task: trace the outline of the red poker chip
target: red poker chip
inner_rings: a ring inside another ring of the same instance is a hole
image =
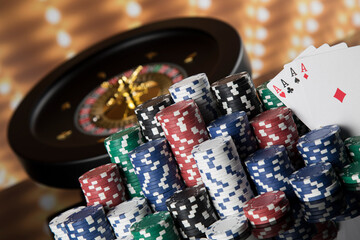
[[[197,133],[193,133],[189,128],[188,132],[183,132],[183,133],[172,131],[165,134],[166,138],[169,138],[169,141],[171,141],[175,144],[179,143],[180,144],[184,144],[186,143],[188,145],[192,143],[186,142],[186,141],[199,139],[202,138],[208,138],[208,136],[207,132],[203,129],[196,128]]]
[[[116,194],[123,195],[125,194],[125,188],[122,188],[120,191],[116,186],[116,189],[112,189],[107,191],[89,191],[83,190],[84,195],[88,197],[88,198],[92,198],[100,196],[100,195],[103,196],[107,197],[110,196],[110,197]]]
[[[170,118],[175,117],[182,113],[186,111],[192,111],[192,109],[197,108],[197,106],[194,101],[195,100],[190,99],[188,100],[186,100],[178,102],[167,107],[161,110],[156,114],[156,118],[161,121],[163,119],[167,118],[172,119]]]
[[[267,142],[278,143],[288,143],[292,144],[293,142],[298,140],[298,135],[289,133],[290,134],[279,135],[275,135],[275,134],[267,136],[261,136],[263,137],[257,136],[261,143]]]
[[[280,207],[273,211],[272,210],[268,212],[264,212],[257,214],[249,214],[248,220],[249,218],[249,220],[258,224],[264,223],[268,223],[271,219],[278,219],[286,214],[290,208],[290,204],[288,201],[286,204]]]
[[[97,200],[87,202],[87,206],[89,206],[99,204],[103,205],[106,208],[111,208],[116,206],[125,201],[127,199],[118,198],[114,198],[112,199],[103,200],[95,201]]]
[[[187,123],[182,125],[183,126],[164,126],[162,123],[162,128],[165,129],[166,129],[165,134],[166,135],[171,136],[169,135],[175,134],[179,136],[195,136],[200,135],[207,134],[206,126],[203,124],[199,124],[195,122],[197,121],[192,121],[191,123]]]
[[[181,101],[163,109],[156,114],[156,117],[165,133],[165,136],[169,143],[172,151],[176,160],[180,166],[180,174],[187,186],[193,186],[201,182],[201,177],[195,161],[191,154],[193,147],[203,142],[209,138],[205,123],[201,115],[198,107],[193,100],[187,100],[185,101]]]
[[[257,228],[263,229],[271,226],[278,225],[278,224],[281,225],[285,223],[289,224],[289,226],[292,226],[294,222],[294,217],[293,219],[292,213],[290,210],[289,212],[277,220],[278,221],[268,223],[253,225],[252,226],[253,229],[259,229]]]
[[[204,141],[208,139],[207,135],[203,135],[198,137],[190,136],[184,137],[186,136],[180,136],[176,134],[175,135],[167,136],[168,141],[176,147],[187,146],[194,146],[194,144],[197,145]]]
[[[83,182],[90,181],[98,180],[100,181],[103,179],[107,179],[107,178],[112,175],[110,174],[117,170],[118,172],[117,165],[113,163],[107,163],[109,164],[102,165],[98,167],[92,169],[88,171],[79,177],[79,181]]]
[[[298,141],[298,136],[297,134],[293,134],[289,133],[291,134],[281,135],[274,135],[264,136],[262,137],[256,136],[259,141],[259,143],[267,143],[267,142],[275,144],[275,143],[286,144],[290,145],[293,144]]]
[[[256,129],[260,129],[265,130],[270,129],[276,127],[281,127],[285,125],[291,125],[294,121],[291,114],[290,114],[286,116],[285,115],[283,119],[269,120],[266,122],[261,121],[259,122],[251,122],[251,125]]]
[[[254,129],[254,133],[258,136],[264,137],[272,135],[286,135],[290,134],[297,135],[298,137],[298,133],[296,127],[293,127],[283,130],[278,129],[276,130],[273,129],[261,130]]]
[[[275,129],[277,128],[271,129],[273,128],[267,129],[263,129],[257,130],[259,129],[254,129],[254,133],[261,136],[266,136],[274,134],[278,135],[285,134],[294,133],[298,134],[297,128],[293,126],[292,126],[288,128],[281,130],[283,129]]]
[[[261,228],[259,225],[253,226],[252,233],[256,238],[261,239],[265,239],[274,237],[290,228],[294,222],[289,214],[287,214],[281,218],[277,223],[267,224],[261,225]]]
[[[281,203],[286,197],[284,192],[280,191],[271,191],[257,196],[251,199],[247,202],[245,204],[243,207],[244,213],[246,214],[254,212],[258,214],[258,213],[267,212],[273,209]]]
[[[270,123],[276,121],[280,121],[290,114],[292,113],[290,109],[286,107],[278,107],[280,108],[276,108],[268,110],[267,110],[261,113],[256,116],[251,120],[251,124],[259,125]]]
[[[197,166],[195,159],[194,161],[188,163],[188,162],[179,163],[180,170],[181,169],[183,168],[188,169],[198,169]]]
[[[184,124],[194,121],[201,124],[204,124],[203,120],[200,116],[200,112],[199,112],[194,109],[194,111],[186,111],[182,113],[178,113],[180,114],[176,116],[170,116],[169,118],[165,117],[161,118],[161,120],[159,120],[159,122],[167,126],[179,126],[180,124]]]
[[[123,191],[121,190],[125,189],[124,185],[122,183],[118,184],[120,183],[117,184],[104,186],[105,187],[90,188],[92,187],[82,186],[83,193],[84,192],[88,193],[90,194],[103,193],[110,192],[108,193]]]
[[[290,124],[277,125],[270,128],[262,129],[258,128],[254,128],[254,132],[256,132],[263,135],[266,134],[266,135],[280,133],[292,132],[291,133],[297,132],[297,128],[295,125],[295,123],[288,123]]]
[[[279,211],[275,213],[271,214],[263,214],[257,218],[248,218],[250,223],[253,225],[270,224],[275,224],[279,222],[279,218],[280,219],[287,214],[290,210],[290,204],[288,204],[285,206]]]
[[[184,182],[187,187],[192,187],[198,185],[203,183],[200,181],[189,181],[184,179]]]
[[[105,197],[101,196],[93,197],[86,197],[88,203],[98,202],[103,203],[105,203],[111,200],[114,202],[115,199],[115,202],[122,202],[126,200],[126,196],[124,192],[123,194],[117,193],[119,194],[107,195]]]
[[[189,137],[188,136],[187,141],[176,141],[172,138],[174,138],[174,134],[172,137],[168,137],[169,139],[170,144],[174,145],[171,147],[175,148],[186,147],[191,147],[191,148],[209,139],[209,136],[206,134],[204,134],[197,137]]]
[[[281,128],[285,126],[293,126],[294,121],[290,114],[289,117],[285,117],[284,119],[280,120],[273,121],[265,124],[262,124],[252,123],[252,125],[255,129],[264,130],[269,130],[273,128]]]
[[[113,176],[107,178],[97,179],[94,178],[89,180],[90,179],[88,179],[84,181],[79,181],[80,183],[81,184],[85,186],[102,186],[113,183],[121,182],[122,180],[119,172],[115,172],[113,175]]]
[[[279,145],[283,145],[287,148],[289,145],[285,143],[283,142],[285,141],[266,141],[264,142],[259,142],[259,147],[261,148],[265,148],[270,146]]]
[[[125,199],[125,194],[115,193],[111,195],[105,195],[89,197],[87,196],[86,198],[88,203],[95,202],[105,203],[109,201],[110,200],[114,200],[115,198],[117,203],[119,199],[121,202],[127,199]]]
[[[175,157],[177,161],[179,164],[183,164],[184,166],[189,167],[193,164],[196,164],[196,162],[194,158],[190,155],[189,155],[185,157],[181,156],[177,156]]]
[[[275,190],[277,191],[270,191],[259,195],[253,198],[254,200],[250,202],[250,199],[246,204],[244,207],[247,214],[252,215],[257,214],[255,215],[264,214],[270,214],[276,212],[280,210],[279,208],[281,208],[289,204],[289,200],[282,194],[283,192],[279,190]],[[247,204],[249,203],[250,205]]]
[[[206,131],[206,125],[198,122],[197,121],[193,119],[192,121],[182,123],[178,125],[172,125],[174,126],[162,124],[160,125],[167,130],[168,134],[175,133],[179,134],[180,135],[187,134],[191,134],[195,135],[199,134],[203,134],[203,130],[205,129]]]

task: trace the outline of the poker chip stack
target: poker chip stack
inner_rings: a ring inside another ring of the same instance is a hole
[[[256,138],[253,134],[251,127],[246,114],[243,110],[238,112],[234,112],[230,114],[220,117],[210,123],[207,127],[209,133],[211,138],[215,138],[219,136],[231,136],[237,148],[238,153],[241,159],[245,159],[249,155],[254,152],[255,152],[258,147]]]
[[[219,109],[218,109],[216,100],[212,94],[210,89],[210,85],[207,77],[205,73],[199,73],[201,74],[194,75],[184,79],[170,86],[169,91],[175,103],[185,100],[193,99],[199,108],[202,116],[206,123],[208,123],[213,120],[217,118],[221,115]]]
[[[251,119],[258,114],[262,112],[262,105],[257,96],[255,88],[250,76],[247,72],[243,72],[228,76],[215,82],[211,86],[211,88],[214,92],[223,114],[228,114],[239,111],[245,111],[247,114],[249,119]]]
[[[57,216],[52,219],[49,223],[49,227],[53,234],[55,239],[69,240],[70,239],[67,233],[67,231],[65,227],[65,223],[71,215],[80,211],[84,208],[86,208],[84,206],[80,206],[78,207],[72,208],[66,211],[61,213]]]
[[[173,153],[181,171],[181,175],[185,183],[188,187],[197,185],[203,183],[195,161],[191,153],[194,146],[203,142],[209,138],[206,128],[206,125],[194,100],[186,100],[174,104],[160,111],[156,116],[161,125],[167,140],[170,144]]]
[[[283,107],[285,106],[283,102],[274,95],[267,87],[267,84],[271,81],[269,80],[265,82],[257,87],[257,90],[261,99],[264,104],[265,109],[269,110],[270,109],[274,108]]]
[[[168,209],[183,238],[188,239],[205,237],[205,232],[208,227],[218,219],[205,188],[202,184],[197,186],[191,187],[178,191],[171,197],[167,201],[167,205]]]
[[[250,122],[254,130],[260,148],[264,148],[275,145],[284,145],[286,148],[292,164],[296,169],[300,167],[302,163],[299,159],[299,155],[296,146],[299,137],[296,126],[293,119],[291,110],[286,107],[281,107],[274,109],[268,110],[258,115],[254,118]]]
[[[345,188],[349,191],[360,191],[360,162],[353,162],[343,168],[340,173],[340,176],[343,182]]]
[[[172,219],[169,212],[161,211],[162,212],[157,212],[153,214],[150,214],[144,217],[141,221],[134,223],[131,227],[131,233],[135,240],[179,240],[180,238],[176,228]]]
[[[345,147],[343,142],[340,136],[340,127],[337,125],[329,125],[316,129],[315,129],[304,135],[299,139],[297,147],[306,165],[323,162],[328,162],[332,164],[336,170],[340,170],[346,165],[350,163],[349,157],[347,155]]]
[[[335,222],[333,221],[326,221],[328,222],[321,223],[317,223],[315,224],[316,230],[316,234],[312,236],[312,240],[332,240],[336,238],[337,236],[338,228]]]
[[[146,143],[136,148],[131,152],[129,153],[130,159],[133,165],[144,194],[155,211],[163,211],[167,210],[166,204],[166,200],[176,192],[176,191],[184,188],[184,183],[183,183],[177,167],[176,162],[173,156],[165,138],[161,138]]]
[[[337,222],[346,221],[357,217],[360,216],[360,194],[359,196],[358,192],[355,192],[349,191],[351,192],[345,192],[344,198],[343,200],[345,204],[345,206],[339,214],[333,218],[331,219]]]
[[[79,181],[86,200],[88,206],[100,204],[106,208],[110,208],[115,206],[126,200],[126,191],[121,178],[117,165],[113,163],[109,163],[95,168],[90,170],[79,177]]]
[[[211,197],[212,202],[219,216],[222,217],[240,213],[242,212],[242,206],[250,199],[254,196],[239,157],[237,153],[236,148],[231,137],[217,137],[217,138],[206,141],[194,147],[193,152],[192,152],[195,159],[204,183]]]
[[[309,165],[296,171],[289,177],[289,181],[291,184],[297,197],[303,202],[309,202],[319,200],[327,197],[335,193],[341,189],[341,185],[335,172],[332,166],[329,162],[320,162],[315,164]]]
[[[270,80],[262,84],[257,87],[257,90],[266,110],[269,110],[275,108],[284,107],[285,105],[267,88],[267,84],[268,84]],[[294,114],[293,113],[293,118],[300,136],[305,134],[309,132],[309,128]]]
[[[240,215],[234,214],[236,215],[227,216],[217,221],[207,228],[206,233],[205,231],[207,239],[216,240],[225,240],[230,239],[228,240],[237,239],[247,239],[251,233],[249,229],[248,223],[246,217],[242,214],[238,214]]]
[[[352,136],[354,137],[350,137],[346,139],[345,139],[344,143],[353,161],[355,161],[360,162],[360,136]]]
[[[291,208],[289,201],[286,197],[284,192],[280,191],[272,191],[257,196],[251,199],[243,206],[243,210],[245,215],[254,227],[258,226],[262,227],[274,225],[279,222],[282,218],[288,214]]]
[[[339,191],[325,198],[320,199],[315,201],[304,202],[300,202],[300,206],[303,216],[306,221],[311,223],[326,222],[338,215],[339,215],[344,207],[343,196],[344,196],[342,191]]]
[[[251,178],[255,184],[258,194],[266,193],[266,192],[278,190],[283,191],[289,197],[293,195],[293,191],[291,186],[288,182],[288,177],[293,173],[294,169],[287,154],[286,148],[282,145],[276,145],[264,149],[260,149],[248,157],[245,163]]]
[[[143,197],[140,184],[136,174],[129,158],[128,153],[138,146],[145,142],[144,138],[138,125],[120,131],[116,133],[111,135],[104,140],[104,144],[109,156],[110,156],[111,162],[115,163],[119,166],[121,174],[123,177],[127,187],[127,193],[130,198],[135,197]]]
[[[79,211],[70,215],[64,223],[67,232],[70,239],[78,239],[89,240],[98,239],[111,240],[115,238],[112,232],[112,228],[107,220],[105,212],[101,205],[93,205],[95,206],[90,206],[83,208]]]
[[[291,227],[286,230],[287,231],[280,232],[276,238],[278,240],[301,239],[302,240],[312,240],[312,238],[315,234],[316,229],[314,228],[313,224],[306,222],[303,218],[299,217],[300,218],[295,218],[294,223]]]
[[[271,239],[284,232],[292,226],[293,222],[292,216],[288,213],[287,215],[278,220],[274,225],[267,225],[269,224],[263,225],[264,226],[260,225],[253,226],[252,231],[252,235],[256,237],[258,239]]]
[[[129,200],[118,205],[107,213],[107,217],[110,223],[117,238],[132,237],[131,233],[130,228],[133,223],[138,222],[146,216],[152,213],[150,208],[145,198],[134,197],[133,199]]]
[[[135,109],[135,113],[137,117],[139,124],[141,127],[144,137],[149,141],[160,138],[165,136],[162,129],[160,124],[157,120],[155,116],[159,111],[172,104],[172,100],[170,94],[165,94],[167,95],[162,95],[151,99],[136,107]]]

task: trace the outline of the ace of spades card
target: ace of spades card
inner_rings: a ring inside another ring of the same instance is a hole
[[[299,86],[303,83],[301,77],[294,70],[289,67],[292,63],[289,63],[284,66],[283,72],[282,70],[271,82],[272,86],[269,82],[268,87],[286,106],[290,107],[297,116],[309,127],[311,126],[311,122],[310,115],[309,111],[305,108],[299,108],[295,107],[300,99],[304,97],[303,89]],[[338,50],[347,48],[346,43],[340,43],[330,47],[328,44],[324,44],[317,48],[313,46],[308,47],[294,59],[294,61],[302,59],[326,52]]]
[[[360,114],[355,107],[360,101],[360,83],[357,79],[360,74],[360,46],[347,48],[331,51],[294,60],[292,63],[288,64],[286,68],[268,84],[269,89],[275,93],[287,106],[291,108],[294,112],[306,125],[312,129],[331,124],[337,124],[345,131],[345,135],[360,135]],[[284,90],[290,87],[294,90],[290,93],[286,93]],[[281,99],[281,91],[285,92],[285,97]],[[279,86],[280,90],[276,91],[275,87]]]

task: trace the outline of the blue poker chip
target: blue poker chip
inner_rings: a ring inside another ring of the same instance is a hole
[[[134,149],[129,155],[131,161],[134,167],[135,172],[140,183],[142,191],[152,207],[157,211],[166,210],[166,199],[168,198],[176,191],[184,188],[185,186],[182,180],[174,158],[165,138],[160,138],[144,144]]]
[[[224,137],[231,136],[237,148],[239,154],[242,159],[246,157],[257,149],[257,142],[255,138],[251,129],[250,124],[244,111],[238,111],[221,117],[215,120],[209,124],[207,128],[212,139],[220,136]]]
[[[282,145],[275,145],[264,149],[260,149],[258,150],[247,158],[245,163],[251,165],[251,164],[262,165],[272,164],[271,161],[282,157],[286,154],[286,148]]]
[[[291,179],[293,181],[300,184],[303,183],[310,183],[315,180],[320,180],[325,178],[323,177],[329,176],[331,172],[332,166],[330,163],[322,162],[324,163],[320,163],[306,166],[306,167],[300,169],[292,174]]]
[[[66,226],[67,224],[67,229],[72,227],[73,226],[87,226],[89,225],[85,218],[88,218],[97,219],[102,217],[105,216],[105,213],[102,205],[98,204],[98,205],[89,206],[84,208],[68,217],[68,219],[65,223]]]
[[[81,209],[85,208],[84,206],[80,206],[78,207],[72,208],[64,212],[63,212],[51,220],[49,223],[50,230],[52,231],[55,237],[56,238],[60,239],[63,238],[67,239],[67,231],[65,227],[65,223],[68,219],[68,217],[75,213],[80,211]]]
[[[326,141],[334,141],[339,133],[341,128],[337,125],[328,125],[323,127],[316,129],[313,130],[299,138],[298,144],[302,147],[318,145],[316,144],[322,144]]]
[[[159,150],[160,152],[164,147],[164,145],[167,145],[167,142],[165,138],[159,138],[152,141],[150,141],[139,146],[129,153],[129,155],[133,155],[133,157],[142,157],[146,154],[159,154]]]
[[[95,239],[97,238],[112,239],[113,237],[112,229],[107,219],[102,205],[97,205],[91,206],[86,207],[75,213],[69,216],[67,221],[64,223],[70,239],[76,239],[80,238],[85,239]]]
[[[235,124],[248,118],[245,111],[237,111],[239,112],[235,112],[228,115],[225,115],[213,121],[208,125],[208,129],[221,129],[224,127],[231,127],[235,126]]]
[[[279,190],[285,192],[289,197],[293,195],[291,186],[288,182],[288,177],[293,173],[294,169],[287,154],[286,148],[281,145],[277,145],[267,148],[258,150],[247,158],[245,162],[246,166],[251,178],[256,186],[258,193],[266,193],[266,192]]]

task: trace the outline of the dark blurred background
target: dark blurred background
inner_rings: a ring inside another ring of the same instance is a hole
[[[93,44],[118,33],[152,22],[176,17],[193,16],[205,16],[221,19],[236,28],[241,36],[251,60],[254,79],[280,67],[310,45],[318,46],[324,43],[332,44],[356,33],[360,27],[360,2],[353,0],[203,0],[77,0],[73,1],[59,0],[0,0],[0,153],[0,220],[8,224],[0,224],[0,239],[49,239],[48,231],[45,219],[51,214],[80,201],[80,192],[76,190],[61,190],[42,186],[30,180],[9,146],[6,138],[7,126],[12,114],[24,96],[44,76],[55,67]]]

